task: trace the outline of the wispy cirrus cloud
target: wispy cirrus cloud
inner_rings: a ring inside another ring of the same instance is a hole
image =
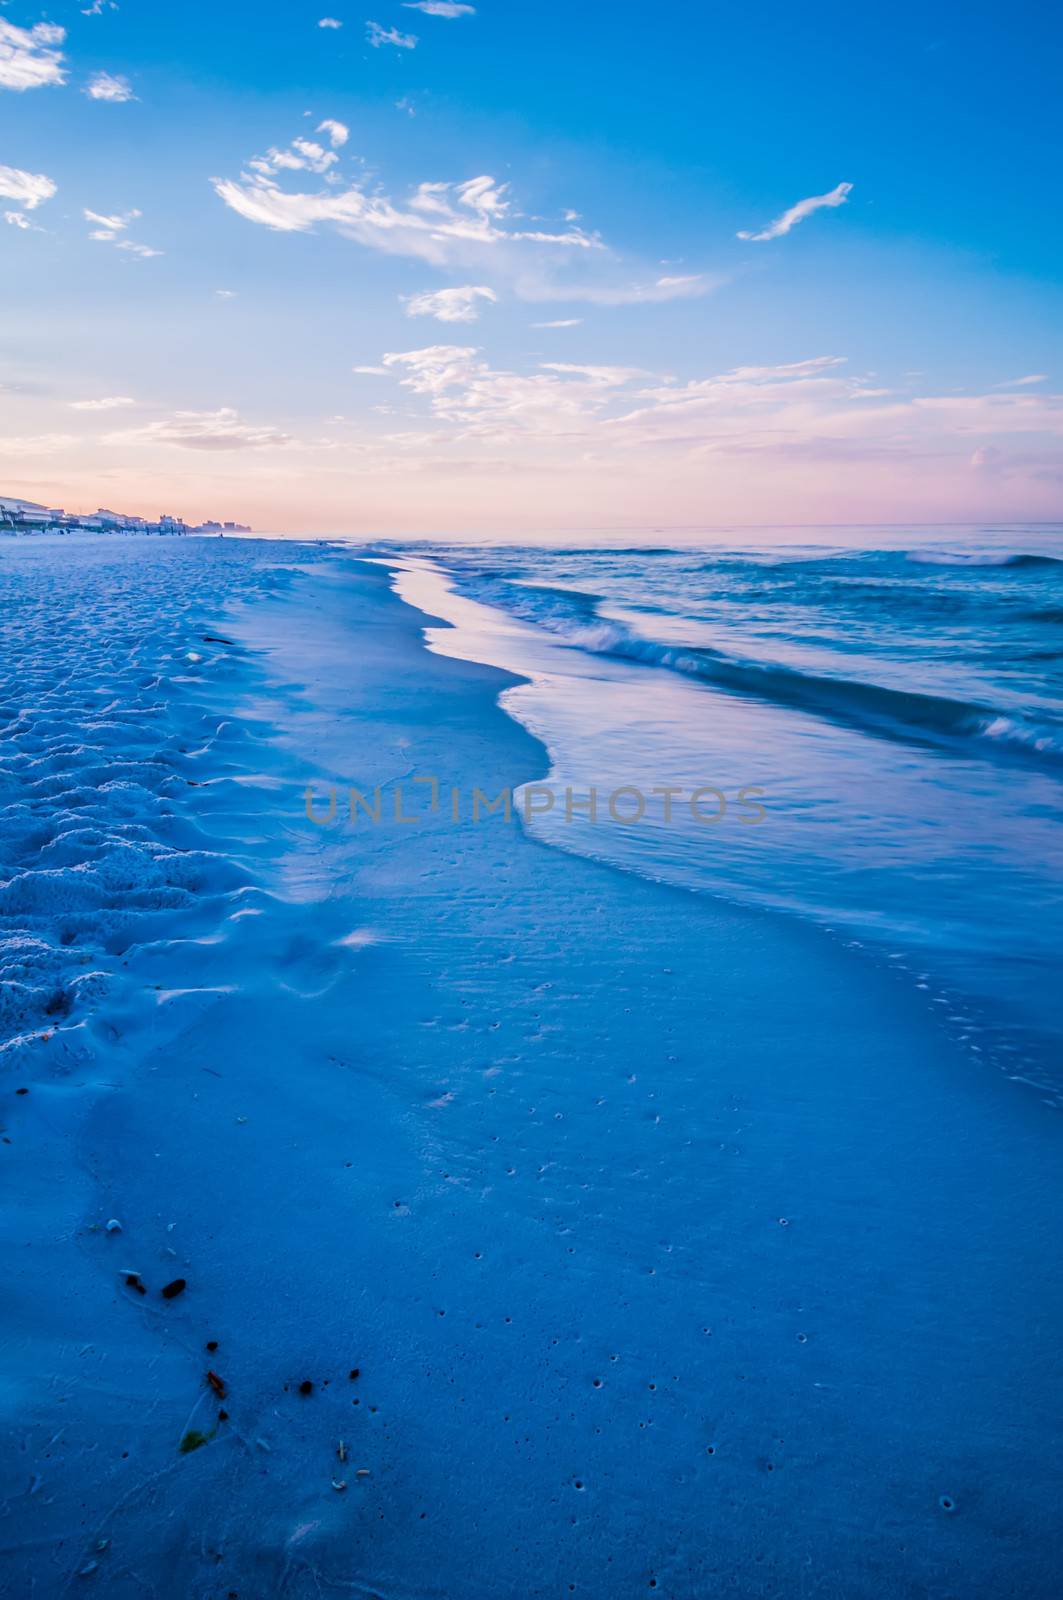
[[[137,208],[125,213],[101,214],[86,208],[83,212],[84,219],[93,225],[88,236],[93,242],[113,243],[115,248],[144,259],[160,256],[163,252],[123,236],[130,222],[139,218],[141,214]]]
[[[488,286],[464,285],[402,297],[407,316],[431,316],[442,322],[455,323],[470,323],[478,320],[480,301],[495,303],[499,296]]]
[[[34,88],[65,83],[67,77],[63,54],[59,48],[67,36],[63,27],[45,22],[38,23],[27,29],[19,28],[0,18],[0,87],[19,92]]]
[[[103,241],[110,241],[115,239],[119,233],[127,227],[129,222],[140,216],[140,212],[136,209],[126,213],[108,215],[95,212],[86,208],[83,212],[84,219],[95,225],[94,229],[90,234],[91,239]]]
[[[567,319],[558,319],[533,323],[531,326],[538,329],[562,329],[580,326],[583,322],[583,318],[569,318]]]
[[[459,3],[455,0],[403,0],[404,8],[416,10],[426,15],[448,19],[454,19],[464,16],[475,15],[475,7],[469,4]]]
[[[779,412],[784,407],[799,406],[806,415],[858,398],[866,385],[844,374],[845,358],[835,356],[822,356],[791,363],[739,366],[711,376],[682,383],[668,382],[640,391],[636,407],[615,421],[648,437],[699,442],[732,418]],[[766,444],[779,437],[779,426],[762,424]]]
[[[613,393],[641,374],[634,368],[553,363],[542,363],[536,371],[527,374],[493,368],[476,347],[437,345],[416,350],[384,354],[380,368],[357,368],[365,373],[395,374],[401,387],[427,399],[434,418],[457,426],[457,438],[480,438],[504,441],[530,435],[558,439],[579,435],[608,404]]]
[[[102,412],[125,408],[135,405],[136,401],[132,397],[124,396],[112,396],[100,398],[69,402],[70,408],[75,410],[87,412]]]
[[[245,220],[282,232],[307,232],[325,224],[364,246],[441,265],[483,257],[483,251],[519,246],[569,247],[581,251],[602,249],[600,239],[571,224],[557,230],[523,227],[521,215],[513,209],[508,186],[485,174],[459,182],[424,182],[400,203],[362,179],[342,186],[328,169],[338,160],[334,150],[314,149],[298,138],[284,151],[273,150],[250,161],[239,179],[211,179],[219,198]],[[284,189],[278,180],[280,172],[302,168],[329,176],[327,185],[313,192]]]
[[[1047,375],[1038,373],[1017,377],[993,386],[999,389],[1009,389],[1037,385],[1047,381]]]
[[[416,35],[402,33],[394,27],[386,28],[374,21],[366,21],[366,39],[373,48],[380,48],[386,44],[397,48],[413,50],[419,42]]]
[[[28,210],[34,210],[41,204],[53,197],[57,191],[57,183],[45,174],[37,174],[9,166],[0,166],[0,197],[14,201]]]
[[[841,357],[821,357],[774,367],[740,367],[705,379],[660,385],[640,392],[635,407],[609,420],[608,429],[630,449],[665,450],[691,462],[757,458],[767,469],[830,464],[854,468],[907,464],[914,473],[968,470],[972,451],[983,460],[1001,460],[1001,446],[1020,439],[1031,461],[1057,459],[1063,428],[1063,396],[1034,394],[896,395],[846,371]]]
[[[567,207],[557,214],[563,219],[552,223],[518,210],[509,185],[486,173],[461,181],[423,181],[401,199],[389,195],[380,182],[360,174],[352,179],[342,175],[341,156],[346,159],[347,127],[330,119],[318,124],[317,133],[329,132],[331,149],[302,137],[249,160],[239,178],[215,177],[210,181],[222,202],[245,220],[279,232],[310,232],[326,227],[365,247],[469,272],[469,286],[498,292],[500,287],[526,302],[559,305],[581,302],[608,307],[636,306],[696,299],[717,289],[725,279],[700,272],[647,273],[640,277]],[[294,172],[313,172],[325,181],[313,188],[288,177]],[[474,321],[466,312],[440,320]],[[455,299],[441,291],[443,307]],[[412,315],[438,313],[425,309]]]
[[[968,471],[971,461],[996,463],[1004,471],[1014,454],[1008,440],[1020,441],[1030,462],[1056,458],[1063,431],[1063,395],[1000,394],[899,397],[846,370],[845,358],[828,355],[773,366],[747,365],[683,383],[671,377],[646,383],[647,374],[628,366],[543,362],[526,373],[494,368],[476,347],[438,345],[385,355],[380,365],[355,370],[396,378],[401,388],[427,404],[435,450],[474,439],[500,446],[552,447],[551,460],[614,459],[618,465],[661,458],[691,465],[756,457],[768,469],[827,463],[850,466],[912,463],[919,472],[934,463]]]
[[[620,307],[699,298],[721,286],[724,278],[702,274],[691,274],[680,276],[663,276],[646,281],[625,281],[616,277],[611,280],[598,276],[560,283],[553,280],[524,279],[519,286],[521,298],[533,302],[579,301],[604,307]]]
[[[343,26],[342,21],[331,17],[325,17],[320,19],[317,25],[319,29],[330,30],[340,30]]]
[[[0,435],[0,455],[17,459],[55,454],[68,450],[78,444],[78,439],[72,435],[54,433],[34,436],[22,436]]]
[[[125,103],[136,99],[131,83],[126,77],[109,73],[105,71],[98,71],[90,80],[82,92],[93,100],[112,103]]]
[[[540,364],[543,370],[565,375],[581,377],[593,386],[607,389],[620,387],[630,383],[638,378],[649,376],[644,369],[612,365],[602,365],[554,362],[545,362]]]
[[[852,183],[842,182],[827,194],[806,198],[792,206],[774,221],[760,231],[739,231],[737,237],[748,242],[760,242],[769,241],[785,235],[814,212],[822,208],[835,208],[845,203],[853,187]]]
[[[115,445],[152,444],[171,445],[187,449],[212,452],[236,451],[284,447],[294,443],[292,436],[274,427],[246,423],[234,408],[223,407],[213,411],[203,412],[183,410],[140,428],[127,430],[107,436],[104,442]]]

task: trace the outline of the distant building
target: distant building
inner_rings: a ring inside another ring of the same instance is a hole
[[[62,514],[40,504],[20,499],[1,497],[0,502],[0,527],[39,526],[47,525]]]
[[[209,521],[192,528],[179,516],[164,513],[153,523],[142,517],[101,507],[91,514],[68,513],[61,508],[52,508],[17,497],[0,496],[0,532],[73,532],[84,531],[105,533],[185,535],[190,532],[252,532],[248,526],[234,522]]]

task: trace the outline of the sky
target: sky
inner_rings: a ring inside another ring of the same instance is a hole
[[[1059,188],[1063,20],[1046,4],[821,4],[519,0],[254,1],[75,0],[46,7],[0,0],[0,492],[63,507],[246,521],[262,531],[501,538],[740,526],[1063,519],[1063,222]]]

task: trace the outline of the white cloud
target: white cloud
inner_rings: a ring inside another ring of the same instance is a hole
[[[471,323],[478,319],[478,300],[496,302],[498,297],[493,290],[485,286],[466,285],[402,297],[408,316],[430,315],[443,322],[458,323]]]
[[[440,345],[383,356],[382,369],[397,376],[401,387],[426,400],[436,424],[451,426],[435,440],[562,441],[585,450],[613,451],[627,460],[632,450],[675,449],[692,461],[707,453],[740,454],[817,449],[825,452],[864,448],[862,441],[874,439],[877,450],[904,449],[895,437],[894,414],[912,419],[911,407],[876,405],[864,379],[845,375],[843,358],[827,356],[776,366],[747,366],[681,384],[669,378],[645,384],[648,374],[632,366],[542,362],[528,374],[493,368],[475,347]],[[381,367],[355,369],[382,375]]]
[[[337,30],[342,28],[343,24],[340,20],[330,17],[326,17],[319,20],[317,25],[320,29]]]
[[[329,138],[331,145],[335,148],[340,148],[348,142],[349,136],[349,128],[344,124],[334,119],[329,118],[322,121],[316,128],[316,133],[325,133]]]
[[[770,413],[789,405],[819,408],[859,398],[863,391],[862,383],[837,372],[845,364],[844,357],[824,356],[777,366],[745,366],[683,384],[668,383],[642,391],[638,398],[644,403],[616,421],[623,424],[638,424],[647,435],[698,440],[718,426],[720,417],[734,417],[751,412]],[[766,445],[778,436],[776,431],[762,422]]]
[[[953,395],[916,397],[909,403],[916,413],[933,414],[957,434],[1016,433],[1050,432],[1063,435],[1063,394],[1023,394],[995,392],[983,395]]]
[[[323,173],[339,159],[332,150],[327,151],[318,143],[298,136],[292,143],[291,149],[301,160],[301,165],[317,173]]]
[[[604,289],[588,291],[585,297],[599,304],[613,305],[657,303],[678,299],[696,298],[708,292],[715,285],[701,274],[680,276],[662,276],[650,284],[632,285],[614,290]]]
[[[573,375],[582,377],[595,387],[614,388],[629,383],[638,377],[647,376],[643,369],[608,365],[592,365],[568,363],[548,362],[541,363],[542,369],[568,375]]]
[[[99,71],[91,79],[83,92],[90,98],[94,100],[113,103],[124,103],[136,99],[128,79],[120,75],[113,75],[105,71]]]
[[[123,445],[132,443],[163,444],[204,451],[227,451],[284,447],[293,442],[291,436],[277,429],[245,423],[235,409],[224,407],[212,412],[178,411],[171,417],[140,428],[108,436],[106,443]]]
[[[8,211],[4,211],[4,219],[7,223],[16,227],[24,231],[40,231],[38,230],[33,230],[33,226],[23,212]]]
[[[96,399],[83,400],[69,403],[72,409],[89,412],[98,411],[108,411],[128,407],[136,403],[133,398],[126,396],[115,396]]]
[[[1030,374],[1009,380],[994,387],[1002,389],[1008,389],[1039,384],[1047,381],[1047,374]]]
[[[547,364],[529,375],[491,368],[475,347],[439,345],[418,350],[385,354],[383,366],[399,374],[399,384],[415,394],[427,397],[435,418],[458,424],[460,436],[504,440],[526,435],[560,437],[581,435],[609,401],[611,392],[629,383],[638,374],[636,369]]]
[[[475,7],[469,4],[459,3],[455,0],[403,0],[404,8],[417,10],[427,15],[451,19],[475,14]]]
[[[767,227],[758,232],[740,231],[736,237],[753,242],[769,241],[787,234],[791,229],[820,208],[835,208],[845,203],[853,187],[852,183],[842,182],[827,194],[803,199],[791,207]]]
[[[971,449],[988,450],[993,439],[1017,435],[1057,439],[1063,435],[1063,396],[1035,394],[930,395],[899,399],[869,386],[865,378],[846,374],[841,357],[823,357],[774,367],[742,367],[705,379],[642,390],[636,408],[612,419],[606,427],[631,449],[655,446],[681,452],[692,460],[714,457],[776,457],[779,461],[961,463],[970,460]]]
[[[116,248],[132,254],[140,258],[152,258],[161,256],[163,252],[157,249],[132,240],[121,240],[116,243]]]
[[[486,174],[456,184],[441,182],[421,183],[404,205],[356,183],[344,189],[336,183],[312,193],[282,190],[276,176],[283,168],[314,166],[302,156],[291,154],[301,143],[297,140],[291,150],[253,159],[239,181],[216,178],[211,180],[221,200],[245,219],[279,231],[308,231],[320,224],[329,224],[358,243],[395,254],[412,256],[440,265],[478,255],[482,248],[534,243],[588,250],[601,248],[600,240],[573,226],[557,233],[523,229],[509,222],[508,188]],[[331,161],[335,152],[321,153]]]
[[[311,171],[319,175],[324,174],[340,160],[334,149],[328,150],[316,142],[302,137],[296,137],[286,149],[270,148],[266,155],[253,158],[249,163],[249,169],[262,178],[271,179],[279,171]],[[331,139],[332,144],[343,143],[343,139]],[[342,124],[334,124],[338,130]]]
[[[698,298],[717,288],[722,280],[710,278],[702,273],[682,276],[666,276],[642,283],[614,283],[590,281],[562,284],[525,282],[522,287],[522,297],[530,301],[581,301],[608,307],[666,302],[678,299]]]
[[[972,468],[1003,473],[1055,474],[1063,432],[1063,396],[1032,393],[926,396],[899,399],[869,385],[866,375],[847,374],[844,359],[830,355],[772,366],[745,366],[684,382],[669,378],[648,383],[634,367],[543,363],[527,373],[495,369],[474,346],[437,345],[383,356],[382,366],[408,395],[428,408],[425,422],[388,437],[398,461],[460,463],[462,444],[498,451],[494,464],[507,471],[544,458],[561,470],[606,469],[611,473],[658,474],[666,462],[669,488],[683,479],[703,493],[710,462],[714,484],[734,474],[732,489],[747,497],[751,486],[777,478],[777,487],[834,483],[836,473],[850,468],[866,483],[866,472],[925,474],[933,482],[952,472],[968,477]]]
[[[41,22],[25,30],[0,19],[0,87],[20,91],[43,86],[63,84],[66,80],[62,51],[58,47],[66,40],[63,27]]]
[[[52,179],[43,174],[35,174],[9,166],[0,166],[0,197],[14,201],[28,210],[32,210],[55,195],[58,186]]]
[[[59,453],[77,445],[80,441],[72,435],[56,434],[17,437],[0,435],[0,455],[18,458],[23,457]]]
[[[83,212],[84,219],[96,225],[90,230],[89,237],[92,241],[113,243],[115,248],[142,258],[159,257],[163,252],[133,240],[119,237],[126,230],[130,222],[140,217],[140,210],[134,209],[125,213],[107,215],[98,213],[86,208]]]
[[[503,216],[509,208],[509,202],[505,197],[506,185],[499,185],[489,176],[482,176],[460,184],[456,191],[459,203],[485,216]],[[421,186],[419,197],[412,202],[428,210],[438,209],[438,201],[434,196],[435,192],[447,186],[426,184]]]
[[[237,297],[237,292],[227,289],[221,288],[215,290],[215,295],[220,298],[225,299],[231,299]]]
[[[222,202],[246,220],[279,232],[307,232],[329,227],[362,246],[447,268],[470,284],[499,290],[500,283],[522,300],[571,310],[576,302],[616,307],[690,300],[711,293],[724,280],[717,274],[655,270],[633,278],[631,267],[607,252],[600,237],[575,219],[551,224],[521,211],[508,185],[486,172],[461,181],[424,181],[402,197],[389,194],[383,183],[360,170],[348,178],[347,150],[331,119],[318,125],[319,144],[303,138],[253,157],[237,177],[213,177],[211,183]],[[312,172],[325,181],[314,185],[293,175]],[[418,303],[413,315],[434,313]]]
[[[89,209],[84,209],[83,215],[86,220],[97,225],[96,230],[90,233],[91,238],[97,240],[114,240],[118,233],[126,228],[129,222],[139,217],[141,213],[135,209],[127,213],[108,215],[97,213]]]
[[[395,28],[385,29],[378,23],[374,21],[368,21],[366,25],[367,30],[366,39],[372,47],[379,48],[388,43],[398,48],[413,50],[417,44],[417,36],[401,33]]]
[[[580,318],[572,318],[568,319],[560,319],[533,323],[532,326],[541,329],[555,329],[568,328],[582,325],[584,319]]]

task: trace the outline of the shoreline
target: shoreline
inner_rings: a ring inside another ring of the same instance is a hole
[[[532,780],[548,761],[543,747],[497,704],[513,676],[424,648],[425,615],[400,602],[359,557],[293,543],[275,551],[291,574],[245,601],[195,602],[226,644],[163,687],[164,699],[226,729],[179,758],[198,776],[174,799],[173,822],[224,861],[218,916],[188,917],[128,951],[130,967],[73,1066],[44,1055],[10,1129],[35,1210],[5,1227],[26,1337],[4,1414],[21,1441],[18,1483],[26,1549],[7,1553],[12,1582],[27,1578],[47,1548],[57,1587],[94,1560],[108,1594],[315,1593],[323,1586],[409,1596],[641,1595],[847,1595],[1052,1593],[1059,1566],[1057,1442],[1043,1424],[1061,1398],[1050,1329],[1063,1295],[1052,1246],[1056,1131],[1034,1099],[970,1066],[891,976],[762,911],[733,909],[556,849],[498,821],[429,832],[313,830],[299,818],[299,782],[360,773],[388,784],[436,762],[485,779]],[[214,1339],[229,1415],[206,1444],[182,1456],[179,1440],[217,1420],[203,1348]],[[158,1299],[163,1272],[189,1285],[172,1304]],[[62,1155],[70,1138],[82,1154],[76,1193]],[[137,1269],[148,1295],[116,1281],[116,1265]]]
[[[520,673],[527,680],[499,695],[501,708],[548,748],[550,775],[522,809],[524,829],[555,848],[618,866],[650,882],[668,882],[720,904],[759,909],[833,939],[906,976],[912,992],[943,1012],[976,1073],[987,1063],[1062,1110],[1058,1023],[1047,993],[1052,972],[1052,878],[1029,873],[1038,849],[1050,853],[1059,801],[1031,768],[1028,804],[1007,810],[1010,797],[988,769],[965,767],[980,751],[940,751],[937,764],[903,778],[905,752],[920,748],[920,731],[911,745],[864,726],[847,765],[822,747],[839,729],[826,706],[820,716],[759,691],[747,672],[741,687],[690,676],[668,659],[680,643],[652,652],[613,648],[610,606],[586,579],[562,570],[558,593],[584,602],[556,628],[548,607],[544,627],[529,621],[517,587],[498,586],[485,602],[461,564],[416,556],[390,561],[395,593],[429,617],[425,641],[433,652]],[[984,930],[995,923],[1006,896],[1026,904],[1025,933],[1000,927],[995,958],[984,951]],[[1013,832],[1017,846],[1009,861],[984,850],[964,858],[974,839],[990,840],[994,830]],[[843,799],[863,785],[876,790],[875,802],[863,812]],[[892,868],[868,875],[875,847]],[[896,859],[896,840],[906,835],[910,857]],[[955,886],[961,860],[965,863],[966,895]],[[802,785],[793,772],[807,767],[814,779]],[[938,873],[938,856],[957,868]],[[996,747],[984,739],[983,760]]]

